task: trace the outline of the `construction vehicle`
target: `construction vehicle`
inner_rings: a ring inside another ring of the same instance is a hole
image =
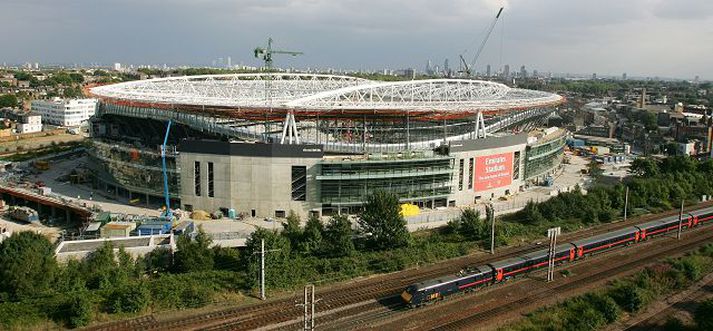
[[[26,207],[15,206],[10,208],[8,216],[12,219],[23,222],[31,223],[32,222],[39,222],[39,217],[38,212],[32,208]]]
[[[293,56],[303,55],[303,52],[296,51],[276,50],[272,49],[272,42],[273,42],[272,38],[268,38],[267,47],[264,48],[260,47],[255,48],[254,53],[254,57],[262,59],[265,63],[264,67],[269,70],[273,68],[273,54],[284,54]]]
[[[472,73],[472,69],[475,68],[476,63],[488,40],[501,14],[505,7],[501,7],[496,15],[494,19],[487,28],[485,36],[475,54],[473,60],[469,66],[463,55],[459,55],[461,62],[462,68],[461,72],[465,72],[466,76],[470,77]]]

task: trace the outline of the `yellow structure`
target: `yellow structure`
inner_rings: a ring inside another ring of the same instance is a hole
[[[401,207],[400,214],[405,217],[419,215],[420,211],[419,207],[415,205],[407,203],[405,203],[400,205]]]

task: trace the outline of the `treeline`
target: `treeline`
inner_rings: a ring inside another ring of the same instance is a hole
[[[633,161],[630,170],[634,176],[616,185],[596,185],[588,190],[586,195],[579,189],[561,193],[557,196],[541,203],[529,202],[523,210],[503,218],[507,221],[522,223],[540,228],[551,226],[562,226],[566,231],[598,223],[610,222],[622,216],[626,197],[626,188],[629,187],[629,215],[645,212],[659,212],[679,207],[682,200],[694,202],[699,200],[701,196],[713,194],[713,160],[701,162],[686,156],[677,156],[659,160],[648,158],[639,158]]]
[[[187,237],[179,237],[177,241],[178,250],[173,256],[170,250],[159,248],[142,258],[134,259],[121,248],[115,254],[115,249],[108,242],[81,261],[72,260],[65,265],[58,264],[54,256],[54,247],[44,236],[31,232],[19,232],[0,243],[0,329],[31,328],[49,320],[66,327],[77,327],[86,325],[91,321],[107,314],[131,314],[154,310],[199,307],[211,302],[217,294],[226,291],[238,291],[245,288],[245,274],[241,271],[236,250],[223,248],[209,248],[210,238],[201,231],[193,241]]]
[[[696,252],[684,257],[655,265],[626,278],[611,282],[605,289],[572,298],[553,306],[542,308],[528,315],[525,319],[502,329],[515,331],[522,330],[593,330],[600,329],[620,319],[626,313],[631,314],[639,312],[665,295],[685,289],[713,270],[713,245],[707,245]],[[700,305],[694,316],[696,327],[686,328],[680,320],[670,320],[665,327],[666,330],[711,330],[713,326],[713,315],[710,310],[713,306],[713,301],[708,301]]]

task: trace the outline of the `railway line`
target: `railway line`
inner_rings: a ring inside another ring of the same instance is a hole
[[[536,245],[525,245],[516,247],[505,248],[497,255],[472,255],[434,264],[426,267],[377,276],[333,286],[317,292],[316,296],[321,299],[317,308],[316,323],[320,325],[341,321],[350,316],[361,316],[362,322],[349,322],[345,327],[360,327],[388,316],[401,309],[398,305],[398,294],[407,286],[413,283],[462,270],[466,266],[473,265],[494,259],[513,257],[542,246]],[[169,319],[162,319],[158,316],[151,315],[135,319],[119,321],[87,328],[87,330],[224,330],[274,329],[285,330],[299,328],[302,322],[303,310],[295,306],[296,301],[301,302],[301,296],[294,296],[272,300],[254,305],[229,308],[201,314]],[[607,224],[567,234],[561,236],[562,240],[574,240],[622,228],[649,220],[677,214],[673,211],[666,213],[646,216],[615,223]],[[695,209],[711,206],[711,202],[695,205]]]

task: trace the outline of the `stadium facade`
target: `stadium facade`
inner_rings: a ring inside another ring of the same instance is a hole
[[[89,92],[101,101],[92,123],[93,146],[90,151],[94,185],[115,194],[148,203],[160,203],[162,195],[160,148],[168,119],[175,123],[169,135],[168,161],[169,189],[173,203],[187,210],[226,211],[232,209],[249,217],[283,217],[291,210],[303,216],[358,211],[368,194],[378,188],[393,192],[402,200],[426,208],[467,205],[516,192],[526,184],[552,172],[560,164],[565,138],[564,130],[533,131],[564,101],[561,96],[544,92],[512,88],[494,82],[457,79],[447,79],[377,82],[344,75],[281,74],[243,74],[178,77],[138,81],[94,87]]]

